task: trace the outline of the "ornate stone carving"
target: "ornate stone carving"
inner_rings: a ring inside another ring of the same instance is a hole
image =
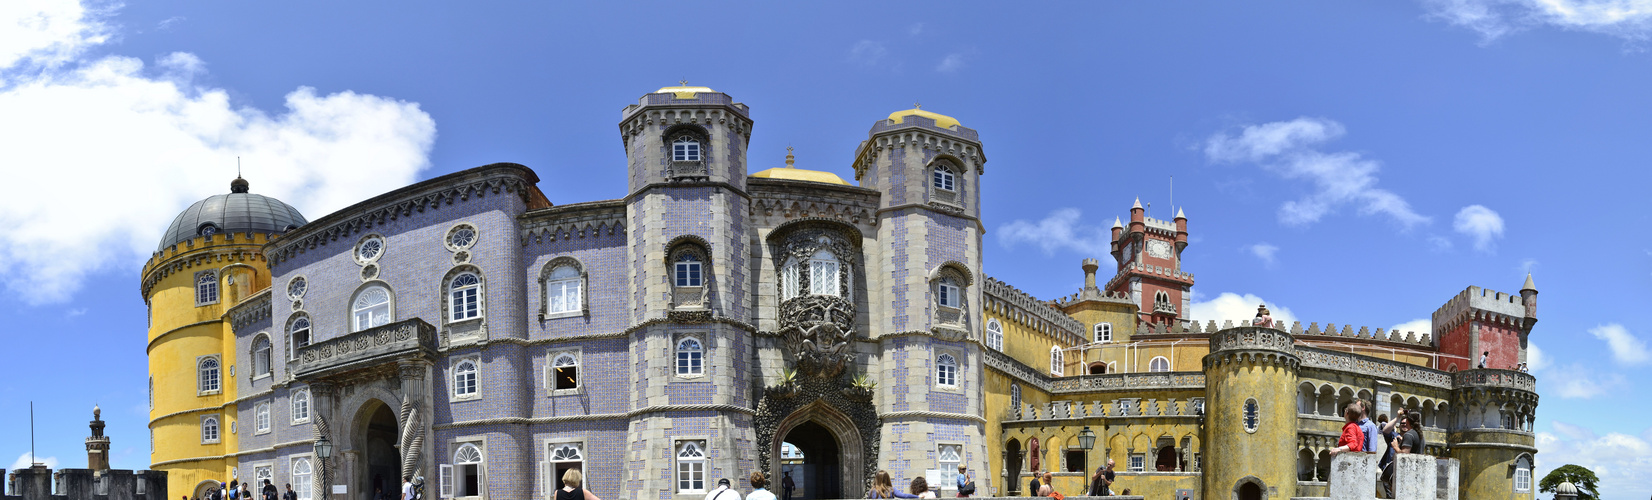
[[[847,434],[860,434],[860,478],[864,489],[878,469],[881,421],[871,401],[871,391],[867,388],[846,384],[842,378],[805,377],[788,384],[765,388],[753,419],[759,445],[759,470],[778,473],[779,458],[771,455],[778,446],[776,440],[786,437],[776,435],[782,425],[787,423],[788,418],[819,421],[828,428],[835,427],[833,423],[801,414],[818,411],[819,406],[825,406],[847,418],[854,429],[833,429],[840,440],[847,438]],[[850,451],[848,443],[842,443],[843,450],[846,454]]]
[[[833,379],[842,374],[853,356],[848,344],[857,336],[854,330],[855,306],[848,298],[853,287],[852,270],[858,259],[858,252],[833,224],[801,224],[785,236],[783,240],[770,246],[780,279],[798,279],[797,283],[783,284],[782,288],[793,286],[800,294],[780,303],[779,333],[785,340],[787,349],[793,356],[800,375]],[[809,259],[822,250],[830,252],[838,261],[836,276],[839,295],[815,295],[807,293],[811,289],[810,274],[807,269]],[[786,273],[787,265],[801,266],[794,272]]]

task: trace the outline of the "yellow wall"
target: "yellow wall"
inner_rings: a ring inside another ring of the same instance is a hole
[[[258,252],[266,240],[261,234],[250,239],[237,233],[234,241],[225,241],[225,234],[210,243],[198,237],[190,245],[180,244],[149,260],[142,275],[145,282],[152,282],[145,297],[150,309],[148,356],[153,402],[149,425],[154,443],[151,461],[153,469],[168,471],[168,489],[178,495],[193,494],[201,481],[228,481],[237,462],[231,454],[237,449],[236,418],[236,373],[236,340],[225,312],[239,302],[269,287],[267,267]],[[220,356],[220,391],[213,395],[198,392],[197,360],[206,355]],[[205,270],[218,270],[219,303],[196,307],[194,273]],[[212,444],[201,444],[200,418],[207,414],[219,414],[219,442]]]
[[[1000,307],[990,307],[983,311],[984,322],[996,319],[1004,330],[1003,353],[1030,367],[1039,370],[1039,373],[1049,375],[1050,359],[1050,348],[1055,345],[1064,349],[1072,347],[1071,339],[1065,339],[1066,335],[1057,335],[1047,334],[1014,319],[1020,315],[1014,313],[1007,304]],[[1069,370],[1066,374],[1076,374]]]

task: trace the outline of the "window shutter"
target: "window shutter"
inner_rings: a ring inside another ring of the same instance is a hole
[[[453,466],[444,464],[439,466],[439,486],[441,498],[453,498],[454,494],[453,487],[454,487]]]

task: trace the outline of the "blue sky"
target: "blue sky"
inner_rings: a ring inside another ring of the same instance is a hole
[[[553,204],[622,197],[623,153],[616,126],[620,109],[645,93],[683,79],[723,91],[750,105],[756,123],[749,152],[753,171],[782,164],[787,145],[795,147],[799,166],[851,176],[852,151],[875,120],[918,102],[980,131],[988,161],[983,179],[987,272],[1045,299],[1071,293],[1081,284],[1080,258],[1105,256],[1104,230],[1139,197],[1161,218],[1182,206],[1191,222],[1185,269],[1198,275],[1196,314],[1239,318],[1260,299],[1304,322],[1424,328],[1431,311],[1470,284],[1515,293],[1529,270],[1543,295],[1533,342],[1540,350],[1539,473],[1568,462],[1594,466],[1608,496],[1646,496],[1652,488],[1652,440],[1647,389],[1652,261],[1646,195],[1652,131],[1652,1],[1484,0],[1409,2],[1281,2],[1253,5],[1162,2],[1054,3],[1031,8],[997,3],[524,3],[150,2],[130,5],[29,0],[0,3],[0,173],[9,189],[0,204],[0,333],[8,375],[0,386],[0,467],[27,450],[25,401],[36,400],[40,455],[79,467],[90,405],[104,406],[117,467],[146,467],[144,320],[137,273],[171,218],[194,200],[225,191],[239,155],[254,191],[292,202],[311,219],[406,183],[492,162],[515,161],[536,169]]]

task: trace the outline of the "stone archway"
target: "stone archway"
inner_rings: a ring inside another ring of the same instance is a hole
[[[1262,481],[1254,476],[1247,476],[1236,482],[1231,496],[1232,500],[1269,500],[1268,489]]]
[[[859,498],[866,483],[865,473],[867,461],[864,438],[855,421],[820,398],[788,414],[775,429],[769,443],[769,457],[779,457],[782,444],[789,441],[804,451],[806,466],[814,466],[815,476],[806,480],[804,499]]]
[[[220,482],[213,480],[203,480],[194,487],[194,492],[189,498],[192,500],[207,498],[209,492],[220,489],[221,487]]]
[[[396,409],[386,402],[375,398],[367,401],[359,407],[353,421],[351,449],[355,451],[359,460],[350,497],[359,499],[372,500],[376,488],[381,490],[387,495],[394,496],[399,495],[401,480],[401,455],[398,446],[400,430]]]

